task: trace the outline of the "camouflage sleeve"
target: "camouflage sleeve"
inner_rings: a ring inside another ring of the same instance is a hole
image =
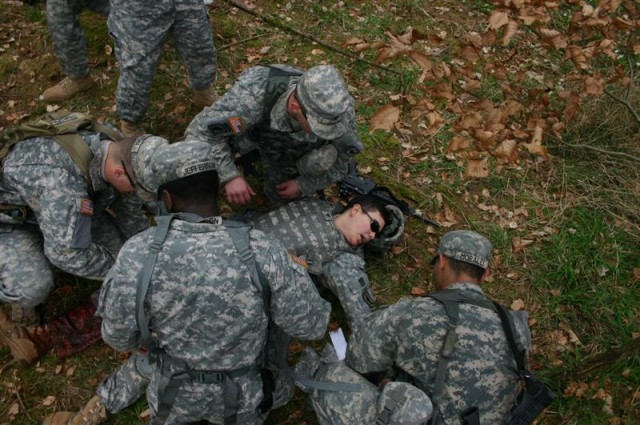
[[[403,300],[383,310],[376,312],[365,321],[359,321],[354,328],[348,344],[347,364],[355,370],[361,373],[377,372],[389,370],[393,365],[398,347],[397,342],[403,332],[411,328],[411,324],[407,322],[410,317],[411,303],[407,300]]]
[[[353,253],[342,253],[330,261],[323,264],[323,283],[337,296],[349,322],[353,326],[356,322],[367,318],[372,312],[372,308],[375,298],[371,289],[368,276],[365,270],[365,262],[363,258]]]
[[[307,340],[318,339],[324,335],[328,324],[331,307],[329,303],[322,299],[309,276],[302,266],[293,261],[279,241],[273,240],[270,249],[257,251],[257,261],[271,288],[271,316],[275,323],[285,332],[294,337]]]
[[[113,264],[115,258],[106,247],[93,243],[91,236],[92,206],[85,188],[71,181],[67,181],[58,174],[58,183],[53,190],[44,190],[37,199],[29,199],[28,203],[32,206],[36,205],[40,207],[34,209],[40,229],[44,237],[44,251],[46,256],[53,265],[71,274],[92,279],[102,279]]]
[[[145,256],[148,251],[147,244],[141,242],[142,238],[136,236],[125,243],[113,267],[109,272],[102,285],[100,294],[98,310],[96,314],[102,318],[102,338],[109,345],[118,351],[127,351],[140,347],[140,333],[135,320],[131,320],[136,316],[136,293],[138,282],[138,275],[144,263]]]
[[[144,213],[142,208],[142,204],[136,196],[131,195],[129,196],[122,197],[112,206],[116,217],[115,223],[125,239],[126,240],[149,227],[149,220]]]
[[[234,156],[229,143],[229,139],[233,134],[222,132],[215,134],[208,129],[209,123],[225,121],[230,118],[241,117],[241,129],[235,129],[240,132],[247,132],[261,120],[263,113],[263,107],[265,92],[263,87],[268,73],[268,68],[262,67],[253,67],[242,73],[230,90],[210,107],[205,107],[193,120],[189,125],[185,133],[185,139],[195,139],[208,142],[212,145],[212,152],[214,160],[217,164],[217,169],[221,183],[225,183],[241,174],[234,162]]]
[[[331,142],[331,146],[335,148],[334,152],[327,152],[327,154],[337,154],[335,161],[328,167],[324,173],[319,174],[311,172],[307,172],[306,169],[313,170],[319,168],[314,166],[299,167],[300,176],[297,178],[297,182],[304,196],[308,196],[319,190],[326,188],[345,177],[348,173],[349,169],[349,161],[357,154],[363,150],[363,146],[353,127],[349,132],[338,139]],[[317,158],[321,162],[324,158]],[[308,161],[312,163],[316,161]],[[315,151],[310,154],[313,155]]]

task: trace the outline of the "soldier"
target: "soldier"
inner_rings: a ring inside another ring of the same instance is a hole
[[[85,36],[80,21],[81,12],[88,9],[106,16],[109,12],[109,0],[47,0],[46,5],[47,24],[54,49],[60,65],[67,76],[59,83],[45,90],[41,98],[47,102],[60,102],[70,98],[79,92],[86,90],[95,83],[89,69]]]
[[[265,179],[265,194],[274,205],[312,194],[347,176],[349,160],[363,149],[355,130],[354,102],[342,77],[334,66],[328,65],[314,67],[306,71],[285,65],[253,66],[243,72],[230,90],[219,100],[196,116],[187,129],[185,137],[207,141],[213,145],[216,168],[224,185],[228,202],[245,205],[255,193],[235,165],[231,143],[241,153],[257,148],[263,163]]]
[[[354,197],[342,210],[327,201],[307,198],[289,203],[250,221],[255,228],[263,231],[268,235],[279,239],[289,252],[304,262],[308,272],[324,286],[331,290],[339,299],[349,322],[365,318],[370,314],[374,298],[365,269],[363,246],[376,246],[382,251],[387,250],[402,237],[404,226],[403,214],[393,206],[385,206],[372,197],[366,196]]]
[[[223,222],[217,214],[217,175],[209,144],[196,141],[186,141],[170,145],[159,137],[145,135],[138,139],[132,150],[133,167],[139,187],[153,199],[160,199],[169,214],[157,217],[158,227],[135,236],[126,243],[101,288],[99,315],[103,318],[102,327],[103,340],[116,349],[126,351],[148,344],[151,370],[147,396],[154,420],[171,423],[198,422],[252,424],[262,423],[265,417],[258,409],[264,395],[260,369],[266,341],[269,318],[286,332],[298,338],[315,339],[324,335],[331,306],[321,299],[304,269],[292,260],[278,241],[272,241],[261,232]],[[75,423],[74,419],[87,417],[88,423],[98,423],[106,417],[107,409],[103,402],[113,401],[103,392],[107,381],[80,414],[56,413],[47,424]]]
[[[510,410],[515,405],[519,387],[515,358],[510,349],[502,323],[492,303],[488,302],[479,285],[487,276],[492,247],[490,242],[483,236],[471,231],[451,231],[443,236],[433,261],[433,275],[436,292],[428,297],[401,301],[374,315],[367,321],[359,322],[350,338],[346,364],[337,363],[322,367],[316,375],[315,379],[362,384],[363,378],[355,373],[365,374],[379,372],[395,377],[395,381],[411,383],[428,394],[433,403],[433,413],[429,404],[423,412],[422,423],[433,414],[433,423],[457,424],[461,423],[504,424],[510,419]],[[402,406],[405,399],[401,398],[381,409],[375,406],[378,390],[366,382],[361,392],[312,391],[312,401],[321,424],[343,424],[404,423],[389,421],[397,405]],[[518,346],[530,349],[530,333],[527,325],[526,312],[510,312],[515,322]],[[454,312],[449,316],[449,309],[458,311],[457,325]]]
[[[121,130],[126,136],[142,132],[142,122],[148,106],[153,76],[164,44],[170,36],[187,67],[190,87],[194,90],[194,104],[199,108],[210,105],[215,101],[216,95],[212,86],[217,68],[217,59],[207,9],[202,0],[160,0],[151,2],[139,0],[111,0],[111,12],[108,19],[109,30],[114,42],[115,52],[120,65],[120,74],[116,94],[117,111],[121,119]]]
[[[103,132],[81,131],[72,140],[77,144],[69,151],[53,137],[33,137],[15,143],[3,162],[3,171],[0,177],[0,234],[0,251],[4,254],[0,268],[0,301],[11,304],[11,321],[0,311],[0,337],[10,348],[15,359],[27,363],[34,361],[44,349],[50,348],[57,331],[65,333],[77,332],[67,323],[58,323],[53,328],[39,327],[41,317],[35,308],[43,303],[54,286],[54,266],[68,273],[89,279],[101,280],[113,264],[123,241],[147,227],[147,220],[136,197],[119,195],[131,193],[134,189],[123,164],[127,159],[132,140],[112,141]],[[84,318],[93,316],[92,311],[78,313]],[[86,152],[86,156],[72,153]],[[73,311],[68,318],[73,321]]]

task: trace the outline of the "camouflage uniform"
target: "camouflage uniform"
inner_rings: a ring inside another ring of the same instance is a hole
[[[322,281],[339,299],[349,321],[359,320],[370,314],[373,295],[365,269],[362,247],[354,247],[350,245],[336,227],[334,221],[334,205],[327,201],[307,198],[289,203],[250,222],[258,229],[273,237],[278,238],[290,253],[305,261],[310,274],[322,277]]]
[[[363,149],[355,130],[355,115],[353,98],[348,94],[346,85],[335,68],[330,65],[312,68],[304,74],[299,69],[282,65],[252,67],[243,72],[230,90],[215,103],[197,115],[186,130],[186,138],[208,141],[213,147],[221,182],[225,183],[241,175],[235,164],[231,144],[237,145],[236,149],[241,152],[255,148],[259,149],[264,168],[265,184],[265,194],[275,205],[280,201],[274,186],[295,177],[304,197],[325,188],[344,177],[348,172],[348,160]],[[323,134],[306,133],[287,113],[287,98],[296,89],[301,102],[306,108],[306,115],[313,131]],[[279,87],[270,76],[274,69],[294,73],[289,79],[286,87]],[[269,110],[268,103],[271,93],[283,91]],[[313,118],[317,116],[318,120],[327,119],[326,123],[314,124]],[[213,123],[214,132],[208,128]],[[302,92],[299,87],[307,87]]]
[[[498,424],[505,423],[515,402],[518,389],[518,380],[515,372],[515,361],[507,343],[500,320],[495,312],[474,305],[460,304],[460,320],[456,329],[457,339],[453,355],[449,362],[444,391],[444,401],[440,409],[446,424],[460,424],[460,412],[474,406],[479,409],[481,424]],[[429,298],[417,298],[409,300],[403,300],[371,316],[369,320],[357,323],[349,342],[347,364],[359,373],[399,370],[425,383],[427,392],[432,392],[436,369],[447,327],[448,318],[441,303]],[[461,291],[473,298],[486,298],[478,285],[461,282],[450,286],[448,290]],[[521,316],[514,315],[518,333],[522,341],[529,341],[528,330]],[[313,402],[320,411],[327,409],[337,414],[320,399]],[[348,403],[344,407],[345,411],[350,410]],[[361,402],[354,400],[361,407]]]
[[[153,269],[144,308],[154,344],[174,360],[187,363],[189,369],[208,371],[232,371],[247,367],[249,371],[233,378],[233,382],[240,387],[237,424],[263,423],[264,418],[256,410],[263,396],[259,365],[266,345],[268,320],[262,294],[252,281],[249,269],[242,261],[227,228],[219,217],[202,218],[194,214],[178,214],[172,222]],[[250,244],[257,265],[270,288],[270,316],[274,323],[293,336],[304,339],[317,339],[325,333],[331,306],[321,299],[303,268],[293,262],[279,242],[270,240],[261,231],[251,230]],[[126,242],[102,287],[98,314],[103,318],[102,338],[114,348],[123,351],[137,348],[141,343],[140,330],[136,323],[136,295],[139,279],[156,231],[152,229],[135,236]],[[205,420],[221,424],[224,413],[223,385],[183,381],[166,423],[179,423]],[[165,150],[155,137],[148,146],[135,153],[142,163],[147,158],[152,162],[142,170],[134,164],[139,182],[150,192],[157,191],[157,185],[168,181],[164,176],[178,143]],[[152,363],[147,396],[153,415],[158,411],[158,388],[162,376],[158,363]],[[184,169],[196,169],[205,162]],[[137,170],[150,175],[144,177]]]
[[[149,381],[151,371],[146,354],[133,354],[113,373],[104,379],[98,387],[96,392],[107,411],[111,414],[118,413],[138,400],[144,393]]]
[[[122,119],[136,124],[143,119],[148,106],[153,76],[164,44],[170,36],[187,67],[190,87],[195,90],[201,90],[211,85],[214,80],[217,67],[216,53],[207,10],[202,0],[158,0],[154,1],[132,0],[111,0],[111,11],[108,21],[110,34],[114,41],[115,52],[120,65],[120,75],[116,95],[116,102],[118,113]]]
[[[66,75],[73,79],[80,79],[89,75],[87,51],[85,37],[80,21],[81,12],[88,9],[106,16],[109,12],[109,0],[47,0],[46,5],[47,24],[55,52],[61,66]]]
[[[66,151],[52,139],[42,137],[27,139],[16,144],[3,162],[3,173],[0,182],[0,204],[8,204],[25,207],[28,213],[24,222],[6,213],[0,215],[0,249],[3,253],[3,260],[0,267],[0,300],[10,303],[16,303],[24,307],[33,307],[43,302],[54,285],[52,265],[74,275],[92,279],[102,279],[113,264],[118,251],[124,240],[147,227],[147,220],[142,211],[139,200],[132,196],[123,197],[102,178],[103,153],[108,142],[100,142],[100,133],[80,132],[81,136],[95,154],[90,164],[91,186]]]

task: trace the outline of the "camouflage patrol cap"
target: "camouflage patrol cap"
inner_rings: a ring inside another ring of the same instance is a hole
[[[437,253],[442,254],[449,258],[476,265],[484,269],[488,267],[492,251],[492,243],[485,237],[476,232],[468,230],[455,230],[447,233],[443,235],[438,246]]]
[[[139,197],[146,201],[156,200],[159,187],[167,183],[196,174],[208,171],[215,170],[215,164],[211,157],[211,146],[205,142],[193,140],[182,141],[172,144],[162,137],[150,135],[143,135],[138,138],[131,149],[131,156],[134,172],[138,181],[137,188]]]
[[[347,132],[347,109],[353,106],[353,100],[348,91],[346,83],[336,68],[331,65],[323,65],[314,67],[306,71],[300,78],[297,84],[296,95],[304,111],[305,115],[313,133],[326,140],[334,140]]]
[[[393,425],[420,425],[425,423],[431,418],[433,411],[433,405],[430,399],[423,391],[408,383],[402,382],[390,382],[385,386],[380,395],[377,402],[377,419],[382,423]]]

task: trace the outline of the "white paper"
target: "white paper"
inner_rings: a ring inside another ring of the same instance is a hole
[[[329,331],[329,335],[336,352],[339,360],[344,360],[346,356],[347,343],[342,330],[343,329],[339,328],[335,331]]]

